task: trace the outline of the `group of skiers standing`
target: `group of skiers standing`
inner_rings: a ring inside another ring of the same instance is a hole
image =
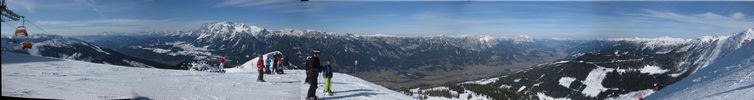
[[[318,100],[319,98],[315,96],[315,92],[317,88],[317,79],[321,71],[325,80],[324,93],[332,95],[333,92],[330,89],[330,81],[333,75],[333,70],[330,61],[326,61],[325,65],[321,65],[319,59],[320,51],[315,49],[311,53],[311,55],[307,57],[305,65],[306,77],[304,83],[309,84],[309,88],[307,92],[306,100]],[[257,81],[260,82],[267,82],[263,78],[263,74],[271,74],[271,71],[273,71],[278,74],[283,74],[281,66],[287,66],[288,62],[282,54],[278,52],[262,55],[261,55],[257,61],[256,66],[259,73]],[[273,70],[269,70],[270,66]]]
[[[319,56],[321,51],[317,50],[313,50],[311,56],[307,57],[307,60],[305,64],[306,76],[305,83],[309,84],[309,88],[307,92],[307,96],[306,99],[309,100],[318,100],[319,98],[315,96],[316,89],[318,88],[317,86],[318,82],[317,79],[320,72],[322,72],[322,74],[325,80],[324,92],[327,94],[332,94],[332,92],[330,89],[330,81],[333,75],[333,70],[330,61],[326,61],[325,65],[324,66],[320,64]]]
[[[281,53],[277,52],[273,53],[272,53],[265,55],[261,55],[257,61],[257,68],[259,72],[259,75],[257,81],[260,82],[267,82],[263,79],[263,75],[266,74],[272,74],[273,72],[276,74],[284,74],[283,68],[280,67],[287,66],[288,66],[287,60]],[[266,55],[266,59],[265,57]]]

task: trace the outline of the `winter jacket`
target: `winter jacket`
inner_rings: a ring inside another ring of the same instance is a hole
[[[312,76],[317,76],[318,74],[324,67],[323,68],[321,64],[320,66],[319,58],[317,57],[312,57],[307,61],[305,66],[308,73],[307,74],[307,75]]]
[[[328,78],[332,78],[333,74],[333,70],[331,66],[332,65],[326,65],[325,64],[324,69],[322,72],[323,77]]]
[[[289,64],[288,59],[287,57],[283,59],[283,66],[290,66],[290,62]]]
[[[220,57],[220,63],[224,63],[225,62],[225,58],[224,57]]]
[[[284,62],[284,58],[280,58],[282,59],[276,61],[276,65],[277,64],[281,66],[283,66]]]
[[[257,62],[257,67],[259,71],[262,71],[264,68],[264,63],[263,65],[264,62],[262,58],[264,57],[259,57],[258,61]]]
[[[264,65],[268,66],[272,66],[273,62],[272,64],[273,60],[274,57],[270,55],[267,55],[267,57],[264,62]]]

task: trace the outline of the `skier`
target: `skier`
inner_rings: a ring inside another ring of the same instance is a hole
[[[283,63],[286,69],[293,69],[289,62],[289,61],[288,57],[284,56]]]
[[[225,57],[223,56],[221,56],[220,61],[220,65],[218,66],[218,70],[216,71],[222,72],[220,73],[224,72],[223,67],[224,69]]]
[[[272,63],[273,67],[272,65],[272,73],[276,74],[280,74],[278,72],[280,65],[278,62],[281,60],[280,57],[280,55],[279,54],[275,54]]]
[[[643,93],[639,93],[639,95],[637,95],[637,100],[644,100],[643,95],[645,93],[641,92]]]
[[[317,88],[317,80],[319,72],[323,69],[322,65],[320,65],[319,59],[320,51],[315,49],[312,53],[311,57],[308,59],[305,66],[306,66],[308,83],[309,83],[309,87],[307,95],[307,100],[318,100],[319,98],[315,96],[315,92]]]
[[[270,54],[268,55],[264,55],[268,57],[265,59],[264,60],[265,69],[264,72],[266,74],[271,74],[270,69],[271,66],[272,68],[272,63],[274,59],[274,54]]]
[[[258,77],[257,82],[266,82],[264,79],[263,81],[264,67],[263,55],[262,55],[260,56],[259,57],[257,63],[257,68],[259,72],[259,73]]]
[[[331,79],[333,76],[333,71],[330,60],[325,62],[324,70],[322,72],[323,77],[325,81],[324,90],[323,92],[327,95],[333,95],[333,93],[330,88]]]
[[[285,63],[285,59],[283,55],[280,55],[279,59],[276,63],[276,65],[278,65],[275,71],[277,74],[283,74],[283,67],[285,66],[284,61]]]

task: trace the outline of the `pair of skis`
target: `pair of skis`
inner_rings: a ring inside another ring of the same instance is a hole
[[[336,94],[333,92],[324,92],[323,95],[323,97],[328,96],[333,96]]]
[[[322,94],[324,95],[320,97],[327,97],[332,96],[336,93],[330,92],[326,92]],[[318,97],[315,97],[311,98],[306,98],[306,100],[320,100],[323,98]]]

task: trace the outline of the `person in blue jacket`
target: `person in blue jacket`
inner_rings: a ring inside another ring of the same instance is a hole
[[[264,61],[265,68],[264,69],[264,73],[267,74],[271,74],[271,72],[270,68],[271,68],[275,57],[274,54],[270,54],[266,55],[266,57]]]
[[[333,76],[333,69],[331,65],[331,63],[329,60],[325,62],[324,69],[322,72],[322,75],[325,81],[324,89],[324,93],[327,94],[332,95],[332,92],[330,88],[331,79]]]

